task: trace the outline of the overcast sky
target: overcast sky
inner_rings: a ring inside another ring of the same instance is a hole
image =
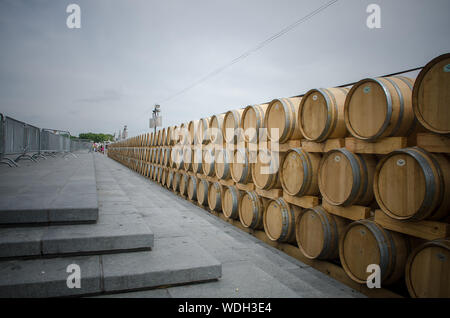
[[[216,0],[118,1],[108,0],[34,1],[0,0],[0,112],[23,121],[42,127],[68,130],[74,135],[87,131],[113,133],[128,124],[130,136],[149,131],[148,122],[150,107],[193,83],[215,69],[222,66],[269,37],[330,0]],[[169,101],[161,103],[164,126],[178,124],[231,109],[269,101],[274,98],[298,95],[317,87],[328,87],[421,66],[436,56],[450,51],[450,0],[341,0],[312,18],[216,76]],[[81,6],[81,29],[68,29],[66,8],[71,2]],[[381,29],[368,29],[366,8],[371,2],[381,6]]]

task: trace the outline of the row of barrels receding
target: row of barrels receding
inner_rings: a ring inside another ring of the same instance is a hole
[[[249,106],[244,109],[232,110],[222,114],[163,129],[149,136],[148,143],[152,146],[169,146],[175,144],[237,143],[240,139],[249,142],[256,142],[262,138],[259,134],[261,128],[267,128],[267,137],[282,143],[303,138],[311,141],[322,142],[329,138],[342,138],[350,134],[357,138],[368,141],[373,141],[390,136],[409,136],[418,126],[416,120],[424,127],[432,132],[446,135],[450,133],[450,116],[447,108],[450,101],[449,87],[450,83],[450,54],[444,54],[434,59],[423,68],[416,80],[401,76],[363,79],[351,87],[343,88],[312,89],[301,97],[276,99],[267,104]],[[272,129],[277,129],[278,136],[272,136]]]
[[[264,231],[270,240],[296,244],[304,256],[311,259],[330,260],[339,259],[347,275],[356,282],[365,283],[368,264],[379,264],[383,286],[392,284],[404,276],[410,294],[415,297],[450,297],[449,282],[449,239],[423,244],[405,235],[384,229],[371,218],[354,222],[329,213],[323,204],[310,209],[302,209],[281,198],[270,200],[258,195],[256,191],[243,191],[234,186],[225,186],[218,182],[209,182],[206,177],[216,178],[242,184],[252,183],[260,190],[282,189],[284,193],[296,197],[310,195],[317,196],[330,205],[343,206],[360,205],[378,207],[389,217],[406,222],[417,220],[447,220],[450,209],[450,177],[448,157],[415,147],[400,149],[384,156],[353,153],[344,148],[332,150],[326,153],[310,153],[301,148],[293,148],[276,156],[266,149],[254,150],[251,143],[264,143],[266,139],[283,143],[293,140],[325,141],[331,138],[355,137],[364,141],[375,142],[385,137],[408,136],[424,128],[442,135],[450,133],[448,112],[450,79],[450,54],[445,54],[428,63],[415,80],[399,76],[365,79],[350,87],[311,90],[301,97],[276,99],[266,104],[252,106],[161,130],[156,134],[147,134],[116,143],[108,150],[111,157],[210,210],[223,212],[224,217],[239,220],[243,227]],[[237,144],[237,149],[228,151],[215,146]],[[279,170],[270,171],[273,163],[280,166]]]
[[[433,274],[438,273],[449,275],[450,243],[449,239],[429,242],[419,245],[412,252],[413,241],[407,236],[385,229],[370,219],[353,222],[330,213],[321,205],[306,210],[288,203],[282,198],[271,200],[260,196],[254,191],[243,191],[233,186],[224,186],[217,182],[210,182],[184,172],[179,172],[161,167],[156,167],[150,177],[167,187],[214,211],[221,211],[226,218],[240,220],[243,227],[258,230],[264,230],[270,240],[287,243],[296,243],[304,256],[310,259],[325,260],[339,259],[347,274],[355,281],[362,284],[366,282],[368,276],[367,269],[370,264],[379,264],[382,284],[389,285],[398,282],[404,275],[411,297],[445,297],[449,295],[449,285],[442,282],[442,277]]]

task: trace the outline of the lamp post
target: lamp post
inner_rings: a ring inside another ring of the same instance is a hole
[[[155,126],[154,124],[154,131],[156,135],[157,120],[157,117],[159,117],[160,110],[160,106],[159,104],[155,104],[154,107],[153,112],[152,110],[154,122]]]

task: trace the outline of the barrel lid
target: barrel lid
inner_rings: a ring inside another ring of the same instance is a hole
[[[280,203],[276,201],[271,201],[267,207],[265,212],[264,221],[265,230],[267,235],[273,240],[277,240],[281,236],[282,232],[283,225],[283,221]]]
[[[328,97],[319,90],[313,89],[304,96],[301,101],[299,113],[300,123],[300,128],[304,137],[310,140],[315,140],[320,139],[326,129],[327,124],[331,119],[329,118],[331,110],[331,102]]]
[[[292,195],[296,195],[302,189],[304,177],[304,163],[302,159],[300,154],[296,151],[290,150],[287,154],[283,162],[281,169],[281,180],[283,188],[288,194]]]

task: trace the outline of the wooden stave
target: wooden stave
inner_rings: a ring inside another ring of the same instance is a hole
[[[242,135],[241,137],[238,129],[240,128],[240,127],[243,110],[241,109],[237,109],[239,110],[231,110],[226,112],[223,120],[222,129],[222,135],[225,142],[226,143],[232,144],[236,144],[238,141],[242,140]],[[232,130],[233,128],[233,133],[232,137],[228,136],[226,132],[227,132],[226,124],[230,121],[231,117],[233,121]]]
[[[227,219],[238,219],[239,217],[239,202],[240,198],[242,195],[242,191],[241,191],[234,186],[227,186],[224,188],[224,192],[222,202],[222,211],[224,215]],[[231,213],[227,213],[230,211],[227,211],[226,206],[226,194],[228,191],[231,195],[232,199],[232,206]]]
[[[192,176],[190,176],[188,180],[187,191],[188,198],[193,201],[197,200],[197,192],[198,180],[196,177]]]
[[[208,191],[208,206],[210,210],[220,212],[222,208],[222,195],[223,191],[222,187],[219,182],[212,182],[209,184]],[[216,195],[214,199],[214,202],[209,198],[211,198],[212,188],[214,188]],[[212,202],[213,203],[215,203],[213,206]]]
[[[227,149],[223,148],[224,149],[217,149],[215,152],[215,165],[214,163],[215,175],[220,179],[225,180],[229,180],[231,177],[231,161],[233,160],[230,160],[229,152]],[[223,157],[223,163],[219,162],[217,158],[222,155]],[[223,164],[223,172],[220,171],[219,168],[220,170]]]
[[[186,173],[182,172],[181,175],[179,189],[181,195],[183,196],[187,196],[187,188],[189,177],[190,176]]]
[[[232,180],[237,183],[246,184],[250,183],[252,180],[251,164],[249,162],[249,158],[247,149],[242,148],[234,149],[234,153],[232,159],[230,171]],[[234,164],[237,164],[236,159],[236,152],[240,152],[244,159],[244,167],[243,172],[240,176],[236,175],[233,168]]]
[[[210,135],[210,143],[213,144],[222,145],[224,141],[222,130],[223,130],[223,122],[225,115],[223,114],[212,115],[210,122],[209,121]],[[216,128],[217,130],[213,134],[212,128]],[[216,122],[217,122],[217,127],[213,127]]]
[[[208,206],[208,194],[209,182],[205,179],[200,179],[199,183],[198,181],[197,197],[198,203],[203,206]],[[203,187],[203,192],[200,192],[200,187]],[[200,195],[203,193],[203,196]]]
[[[245,108],[242,114],[241,118],[240,127],[244,133],[243,137],[245,142],[256,143],[262,139],[267,138],[266,134],[262,136],[259,135],[260,129],[265,128],[265,124],[264,120],[265,116],[268,106],[268,104],[264,104],[260,105],[250,105]],[[245,118],[250,110],[254,110],[256,117],[256,127],[245,127]],[[249,138],[249,136],[244,132],[249,128],[255,128],[256,132],[255,136],[253,138]]]
[[[202,156],[202,168],[204,175],[212,177],[216,176],[215,175],[215,153],[214,149],[210,149],[206,149],[205,150]],[[211,156],[211,163],[207,163],[205,157],[206,156]]]
[[[254,185],[259,189],[266,190],[270,190],[276,188],[281,188],[281,182],[279,176],[279,170],[275,173],[269,174],[268,173],[269,177],[265,184],[261,185],[258,181],[256,176],[257,172],[256,165],[258,163],[252,163],[251,166],[252,180]],[[279,157],[279,168],[281,167],[283,162],[285,153],[278,153]],[[259,155],[259,150],[257,156],[256,160],[258,161]]]
[[[203,145],[201,144],[207,144],[210,142],[209,129],[210,118],[201,118],[199,121],[196,138],[197,140],[197,144]],[[200,133],[201,130],[201,135]]]

